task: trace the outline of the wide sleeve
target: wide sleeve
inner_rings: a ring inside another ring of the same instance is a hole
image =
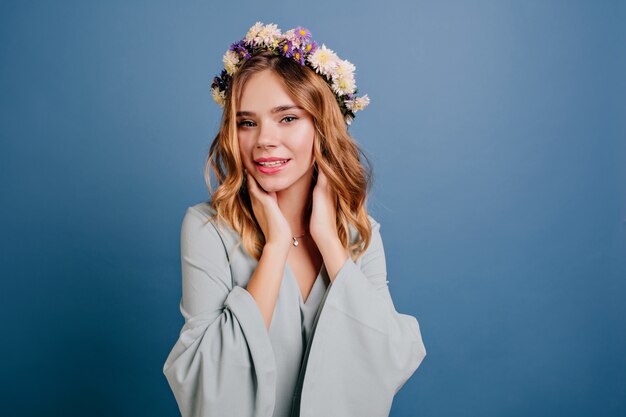
[[[206,223],[207,215],[191,206],[184,216],[181,229],[181,251],[182,295],[180,310],[185,321],[178,339],[166,360],[163,371],[175,397],[183,417],[238,416],[272,416],[275,400],[276,368],[272,346],[261,314],[251,294],[241,287],[232,285],[227,251],[220,235],[212,222]]]
[[[418,367],[426,355],[418,322],[415,317],[398,313],[395,309],[388,287],[385,255],[380,230],[380,224],[370,217],[372,224],[372,238],[359,266],[349,257],[338,272],[336,277],[327,290],[322,308],[317,319],[309,353],[301,396],[300,416],[340,416],[379,417],[388,415],[395,395]]]

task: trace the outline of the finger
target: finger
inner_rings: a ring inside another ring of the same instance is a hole
[[[277,195],[275,191],[271,191],[273,192],[266,192],[272,199],[273,200],[276,202],[277,202]]]
[[[249,176],[249,192],[252,196],[253,197],[259,201],[261,201],[265,202],[266,197],[268,194],[258,183],[254,177],[250,174],[248,174]]]
[[[318,174],[317,182],[320,183],[321,183],[322,186],[326,186],[327,182],[328,184],[328,179],[325,173],[321,170],[320,170]]]
[[[320,189],[322,189],[326,195],[328,195],[332,192],[328,178],[321,170],[320,173],[318,177],[318,183],[320,187]]]

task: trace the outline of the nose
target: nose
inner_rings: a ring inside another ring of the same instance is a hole
[[[270,123],[266,122],[261,124],[258,130],[258,134],[256,142],[256,147],[260,148],[275,147],[279,141],[278,133],[274,126]]]

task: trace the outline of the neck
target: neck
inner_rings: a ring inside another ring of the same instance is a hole
[[[310,214],[307,209],[312,197],[312,175],[306,175],[288,188],[277,192],[277,199],[278,205],[283,215],[289,224],[292,232],[293,236],[300,236],[304,234],[308,234]]]

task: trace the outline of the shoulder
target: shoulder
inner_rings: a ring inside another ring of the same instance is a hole
[[[371,229],[371,235],[372,237],[378,234],[379,234],[380,224],[372,215],[368,214],[368,218],[370,223]],[[354,225],[350,223],[349,227],[350,231],[351,241],[353,243],[357,241],[359,237],[360,236],[358,231]]]
[[[224,248],[229,248],[236,244],[239,240],[238,234],[229,226],[217,220],[216,216],[217,212],[208,201],[203,201],[187,208],[182,222],[181,239],[185,241],[197,243],[203,246],[213,246],[217,245]]]
[[[372,227],[373,230],[375,228],[373,227],[379,228],[380,226],[379,222],[370,214],[368,214],[368,218]]]
[[[216,213],[215,208],[211,207],[210,202],[206,201],[198,203],[187,208],[186,215],[193,215],[202,218],[206,220],[212,219]]]
[[[222,281],[226,288],[231,288],[232,282],[230,264],[230,256],[227,250],[227,241],[216,226],[213,218],[214,210],[205,202],[204,202],[187,207],[182,222],[180,234],[180,250],[183,278],[183,295],[206,290],[207,277]],[[193,303],[185,297],[185,303]]]
[[[213,220],[214,210],[205,202],[203,202],[189,207],[186,210],[182,221],[181,232],[181,240],[184,245],[193,244],[201,244],[205,246],[211,246],[216,245],[221,241]]]
[[[207,229],[205,230],[211,233],[217,233],[214,222],[215,210],[206,202],[201,202],[187,208],[182,221],[182,233],[193,233],[198,230]]]
[[[373,233],[379,229],[380,227],[380,223],[370,214],[368,214],[368,217],[370,224]]]

